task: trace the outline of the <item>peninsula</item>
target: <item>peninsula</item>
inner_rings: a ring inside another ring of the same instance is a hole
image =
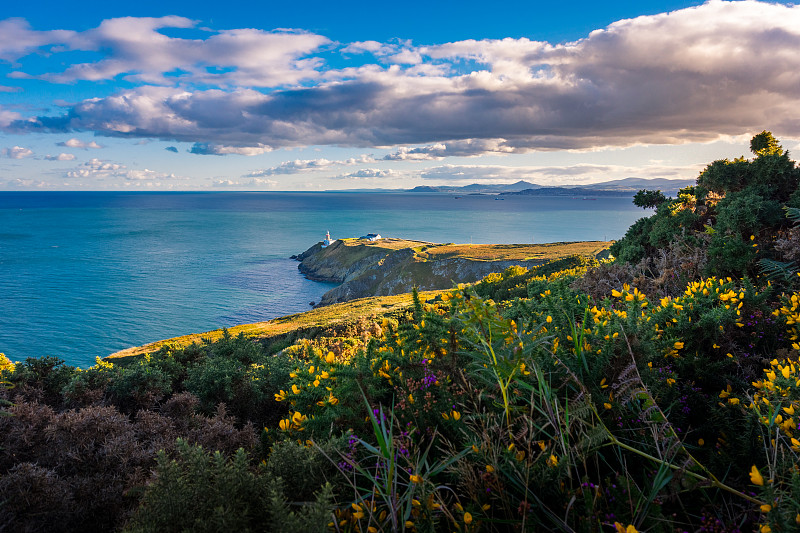
[[[300,261],[299,270],[311,280],[341,284],[323,295],[318,307],[370,296],[385,296],[408,293],[415,287],[420,290],[447,290],[460,283],[476,282],[491,273],[504,271],[508,267],[516,265],[531,268],[553,260],[575,255],[600,258],[606,255],[611,242],[598,241],[533,244],[443,244],[393,238],[385,238],[375,241],[354,238],[337,240],[328,246],[317,243],[295,258]]]

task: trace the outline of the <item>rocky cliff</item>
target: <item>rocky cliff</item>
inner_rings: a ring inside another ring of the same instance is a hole
[[[569,255],[598,255],[609,246],[609,242],[555,243],[532,245],[466,245],[442,244],[396,239],[384,239],[374,242],[356,239],[345,239],[336,241],[325,249],[319,242],[295,258],[300,261],[299,270],[309,279],[341,284],[325,294],[317,307],[369,296],[384,296],[410,292],[414,286],[421,290],[447,289],[457,284],[477,281],[493,272],[500,272],[513,265],[520,265],[528,268]]]

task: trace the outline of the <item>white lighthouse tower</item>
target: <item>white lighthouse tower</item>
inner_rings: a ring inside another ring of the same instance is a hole
[[[334,240],[331,239],[330,233],[328,230],[326,233],[326,237],[322,244],[322,248],[324,248],[332,244],[333,244]]]

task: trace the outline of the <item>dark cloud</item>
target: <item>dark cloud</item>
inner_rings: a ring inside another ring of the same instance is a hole
[[[174,146],[169,146],[164,149],[167,151],[169,151],[174,153],[178,153],[178,149]]]

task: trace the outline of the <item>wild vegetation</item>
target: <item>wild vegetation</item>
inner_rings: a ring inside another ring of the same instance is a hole
[[[800,527],[800,426],[800,280],[796,266],[800,170],[767,131],[753,138],[754,159],[712,162],[675,200],[645,191],[636,196],[637,205],[657,207],[654,215],[638,221],[614,247],[615,262],[569,257],[530,269],[513,267],[473,285],[413,298],[413,305],[401,313],[367,319],[340,337],[296,338],[280,346],[225,332],[217,341],[162,347],[125,365],[102,362],[87,370],[74,369],[51,357],[2,365],[8,416],[0,418],[0,518],[8,531],[449,531],[453,532],[558,531],[594,532],[793,531]]]

